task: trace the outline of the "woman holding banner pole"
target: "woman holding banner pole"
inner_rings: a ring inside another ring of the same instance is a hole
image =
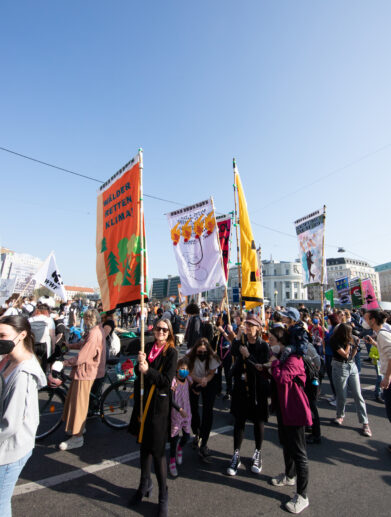
[[[136,368],[137,378],[135,382],[135,402],[129,428],[130,433],[137,436],[140,447],[140,460],[141,468],[140,483],[138,489],[129,502],[130,507],[140,503],[144,496],[149,497],[153,487],[151,476],[151,466],[153,458],[155,472],[159,487],[159,503],[158,516],[163,517],[167,515],[168,509],[168,497],[166,481],[167,477],[167,464],[165,454],[165,447],[167,442],[170,422],[170,392],[172,381],[176,373],[177,361],[177,352],[175,348],[175,340],[170,320],[162,318],[155,323],[154,330],[155,342],[146,346],[145,353],[140,351],[138,357],[138,364]],[[142,418],[140,423],[140,373],[144,379],[144,389]]]

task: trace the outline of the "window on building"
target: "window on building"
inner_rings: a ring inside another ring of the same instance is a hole
[[[294,294],[294,299],[298,299],[298,294],[296,291]]]
[[[277,269],[274,269],[274,275],[277,276]]]
[[[288,269],[286,269],[285,272],[286,275],[289,275],[290,274],[290,270]]]
[[[290,292],[288,291],[286,291],[286,297],[285,295],[286,299],[288,299],[290,298]]]
[[[295,288],[299,288],[299,282],[294,282],[294,286]]]
[[[288,288],[290,287],[290,282],[286,281],[288,282],[285,282],[285,287]]]

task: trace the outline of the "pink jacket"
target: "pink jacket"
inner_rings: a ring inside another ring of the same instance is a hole
[[[104,377],[105,373],[106,361],[105,338],[103,329],[99,324],[89,331],[87,338],[78,355],[67,360],[65,363],[72,367],[72,378],[76,380],[93,380]]]
[[[308,426],[312,425],[312,418],[308,400],[304,390],[304,386],[306,381],[306,377],[303,360],[299,357],[295,355],[290,355],[283,364],[278,360],[273,361],[271,368],[271,373],[277,385],[278,398],[282,416],[283,424],[289,426]]]

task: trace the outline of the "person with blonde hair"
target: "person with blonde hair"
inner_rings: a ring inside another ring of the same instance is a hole
[[[65,431],[72,436],[66,441],[61,442],[59,446],[60,450],[68,450],[84,446],[83,430],[84,431],[88,411],[90,392],[95,379],[102,378],[105,374],[106,359],[105,336],[101,324],[100,315],[96,309],[88,310],[84,314],[84,324],[87,331],[87,337],[77,345],[81,347],[78,355],[69,359],[64,361],[64,366],[69,366],[73,369],[71,373],[72,381],[66,399],[62,418],[65,423]]]

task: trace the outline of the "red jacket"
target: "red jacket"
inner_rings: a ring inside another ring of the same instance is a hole
[[[271,369],[271,373],[277,385],[278,399],[282,416],[283,424],[289,426],[308,426],[312,425],[312,418],[308,400],[304,390],[304,386],[306,381],[306,377],[303,360],[299,357],[295,355],[291,355],[282,363],[276,359],[272,364]]]

